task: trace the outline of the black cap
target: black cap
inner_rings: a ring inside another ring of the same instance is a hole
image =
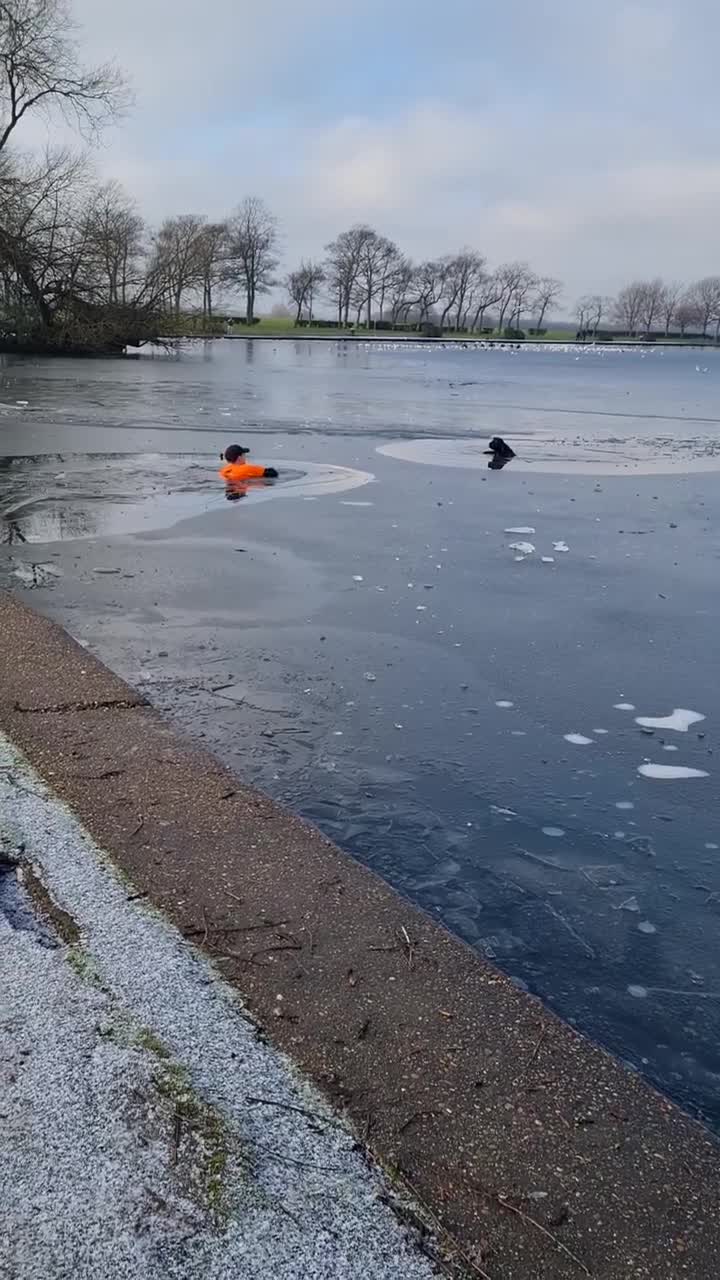
[[[249,453],[249,448],[234,444],[227,447],[224,454],[225,459],[228,463],[232,463],[238,460],[238,458],[245,454]]]

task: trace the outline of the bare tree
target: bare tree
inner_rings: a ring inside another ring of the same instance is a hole
[[[418,326],[429,319],[432,309],[442,297],[445,286],[446,264],[441,260],[427,260],[416,267],[413,276],[411,287],[412,296],[409,302],[409,307],[417,312]]]
[[[92,255],[83,252],[88,240],[88,211],[83,199],[87,191],[87,169],[83,161],[64,152],[46,153],[42,158],[5,166],[0,233],[0,265],[9,290],[20,310],[31,308],[45,330],[49,331],[56,313],[65,301],[71,284],[79,285],[78,275],[81,267],[86,274]]]
[[[144,282],[135,279],[141,226],[130,201],[114,185],[99,190],[85,160],[56,150],[26,161],[9,152],[24,119],[35,114],[64,117],[85,137],[93,137],[127,105],[128,95],[121,75],[112,63],[87,69],[78,58],[76,28],[72,21],[68,0],[0,0],[0,163],[2,183],[0,194],[0,268],[6,302],[13,300],[15,337],[43,349],[121,349],[131,335],[140,338],[150,316]]]
[[[495,273],[500,290],[498,300],[499,305],[498,324],[498,332],[502,332],[506,316],[509,310],[511,317],[515,311],[516,299],[519,291],[526,289],[528,277],[532,275],[528,264],[521,262],[512,262],[500,266]]]
[[[608,306],[608,300],[601,295],[586,295],[580,299],[576,305],[575,315],[578,321],[579,330],[582,334],[583,338],[591,334],[596,340],[602,318]]]
[[[448,318],[454,318],[454,327],[457,332],[462,328],[464,319],[475,290],[484,272],[485,260],[477,251],[465,247],[460,252],[445,259],[445,279],[444,308],[441,314],[441,325],[445,325]]]
[[[563,285],[560,280],[550,277],[542,277],[538,279],[532,304],[537,312],[535,326],[537,330],[541,329],[548,308],[553,305],[562,294]]]
[[[206,224],[203,217],[191,213],[166,219],[155,236],[153,253],[150,265],[150,275],[156,283],[158,292],[165,295],[176,317],[180,315],[182,300],[187,292],[201,287],[203,276],[201,256],[201,243]]]
[[[41,350],[120,350],[129,342],[157,335],[154,300],[142,281],[127,287],[128,295],[123,303],[117,282],[109,276],[105,257],[98,247],[98,226],[107,201],[107,190],[96,186],[86,159],[63,152],[56,152],[3,165],[2,216],[0,223],[0,275],[4,283],[5,305],[10,311],[15,339]]]
[[[473,332],[483,328],[485,316],[489,309],[499,303],[503,292],[503,284],[497,273],[488,274],[481,272],[474,288],[468,313],[472,307],[472,317],[470,321],[465,320],[465,325]]]
[[[97,193],[91,215],[91,246],[107,284],[107,301],[112,304],[126,303],[133,289],[137,287],[142,278],[142,259],[144,255],[144,224],[133,201],[129,198],[117,182],[107,182]]]
[[[532,297],[537,287],[537,276],[527,267],[517,280],[510,299],[510,309],[511,327],[519,331],[522,326],[522,315],[529,310],[532,303]]]
[[[28,113],[39,109],[58,110],[84,133],[95,133],[116,116],[126,105],[128,98],[123,78],[113,63],[107,63],[90,69],[82,67],[77,54],[77,29],[71,17],[68,0],[0,0],[0,151],[4,148],[20,123]]]
[[[707,336],[707,331],[711,322],[716,322],[716,342],[718,337],[720,320],[720,277],[712,276],[704,278],[692,285],[688,293],[688,299],[696,309],[699,323],[702,327],[703,338]]]
[[[348,326],[350,308],[353,303],[357,304],[361,257],[364,242],[368,236],[373,234],[372,229],[361,223],[342,233],[333,241],[326,246],[325,273],[331,295],[337,307],[337,318],[340,325]]]
[[[684,336],[687,329],[699,328],[702,323],[702,315],[697,300],[693,298],[691,290],[684,294],[677,304],[675,311],[675,320],[680,332]]]
[[[384,321],[385,304],[386,298],[394,283],[397,274],[402,268],[405,261],[397,245],[388,238],[382,237],[382,245],[377,264],[376,271],[377,286],[375,295],[378,305],[380,321]]]
[[[212,320],[215,289],[221,285],[225,276],[228,251],[228,228],[225,222],[204,224],[199,233],[197,243],[198,275],[202,291],[202,309],[204,319]]]
[[[275,275],[278,264],[278,232],[277,221],[262,200],[256,197],[248,197],[241,204],[229,222],[227,266],[225,274],[225,282],[243,291],[246,299],[246,319],[249,324],[253,323],[255,316],[255,305],[258,294],[268,292],[276,282]]]
[[[644,282],[642,290],[641,317],[645,334],[651,334],[653,325],[662,313],[662,305],[665,286],[660,278]]]
[[[604,315],[608,310],[610,305],[610,300],[602,295],[596,294],[590,297],[591,308],[590,313],[590,325],[594,339],[596,338]]]
[[[355,287],[355,297],[361,309],[365,308],[367,329],[371,329],[373,302],[386,291],[388,271],[391,265],[398,256],[397,245],[372,229],[364,227],[358,229],[358,269]]]
[[[575,314],[578,324],[578,335],[584,339],[591,327],[591,318],[593,314],[594,306],[594,298],[589,295],[585,295],[578,300],[575,309]]]
[[[636,281],[623,288],[617,296],[613,305],[613,314],[616,321],[630,336],[634,336],[642,320],[645,306],[645,298],[646,282]]]
[[[397,324],[406,319],[411,304],[412,286],[415,274],[415,266],[410,260],[401,257],[398,262],[387,285],[387,294],[390,304],[390,318],[392,324]]]
[[[285,284],[288,294],[296,306],[295,325],[299,324],[303,316],[303,311],[306,311],[308,322],[312,322],[314,299],[316,292],[325,280],[325,273],[322,265],[309,261],[302,260],[298,269],[287,276]]]
[[[663,285],[659,308],[659,313],[664,324],[664,333],[666,337],[669,333],[684,291],[684,286],[678,282],[671,282]]]

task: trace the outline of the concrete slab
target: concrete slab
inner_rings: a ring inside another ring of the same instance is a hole
[[[5,658],[0,667],[0,703],[28,711],[67,706],[125,705],[130,706],[143,705],[145,699],[106,668],[90,661],[83,648],[66,633],[59,633],[57,628],[12,597],[4,596],[0,613],[0,628]]]

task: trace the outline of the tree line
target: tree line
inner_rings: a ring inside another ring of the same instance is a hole
[[[525,262],[512,262],[491,270],[482,254],[471,248],[415,263],[390,239],[365,224],[353,226],[327,245],[322,261],[304,261],[284,279],[286,290],[294,305],[296,322],[312,321],[315,301],[321,290],[332,307],[337,325],[390,323],[421,325],[432,320],[442,328],[465,332],[483,330],[491,313],[500,328],[520,329],[525,317],[531,317],[536,327],[541,328],[546,314],[562,293],[562,283],[555,278],[538,276]]]
[[[666,336],[672,332],[684,335],[689,332],[700,334],[705,338],[712,327],[716,343],[720,337],[720,276],[708,276],[688,285],[677,282],[667,282],[659,278],[635,281],[623,287],[615,298],[607,298],[600,295],[585,296],[578,301],[575,312],[580,331],[589,336],[596,336],[602,331],[603,321],[618,327],[630,336],[650,335],[659,332]]]
[[[527,323],[539,331],[562,297],[563,283],[554,277],[537,275],[525,261],[515,261],[492,268],[474,247],[415,262],[391,239],[365,223],[352,226],[326,245],[318,260],[306,260],[281,276],[278,220],[259,197],[246,197],[229,216],[215,222],[195,213],[168,217],[155,230],[146,224],[133,200],[117,182],[97,183],[87,157],[62,148],[26,156],[16,145],[24,121],[34,113],[54,112],[73,124],[83,139],[91,141],[126,109],[129,95],[122,76],[113,63],[87,69],[79,62],[76,32],[66,0],[0,0],[0,337],[20,344],[69,350],[116,349],[172,331],[185,310],[197,311],[207,327],[226,298],[243,298],[246,323],[255,322],[259,297],[283,286],[298,324],[313,323],[319,305],[331,309],[336,326],[436,327],[457,332],[519,333]],[[707,277],[688,288],[658,280],[631,283],[614,300],[595,295],[581,299],[575,312],[582,335],[598,336],[609,322],[630,335],[675,329],[720,333],[720,277]]]

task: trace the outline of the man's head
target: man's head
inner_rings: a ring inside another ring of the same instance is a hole
[[[245,454],[249,453],[249,449],[245,447],[234,444],[227,447],[224,454],[225,460],[230,464],[240,461]]]

